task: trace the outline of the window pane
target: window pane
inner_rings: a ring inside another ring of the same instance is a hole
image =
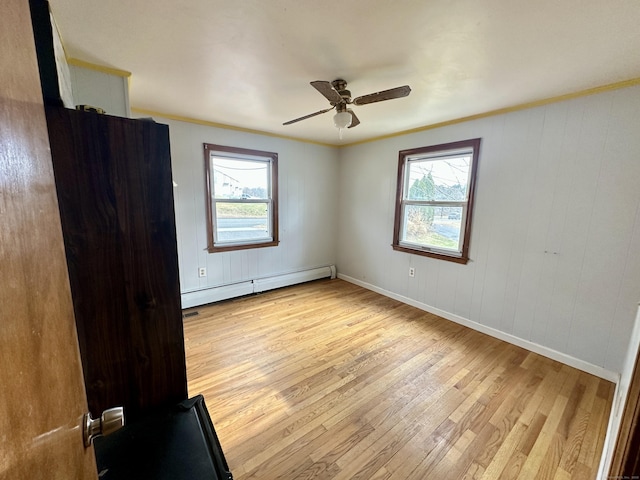
[[[254,248],[278,246],[278,190],[277,186],[278,172],[278,153],[204,143],[207,195],[209,199],[207,206],[207,251],[212,253]]]
[[[392,246],[394,250],[466,264],[469,260],[469,244],[475,182],[481,139],[477,138],[444,144],[427,146],[400,151],[398,169],[399,175]]]
[[[459,251],[460,245],[462,207],[449,207],[414,205],[406,205],[404,211],[404,232],[402,241],[434,248]]]
[[[216,199],[227,198],[242,199],[269,199],[269,179],[268,175],[269,169],[269,162],[232,159],[228,159],[220,157],[211,157],[213,173],[213,185],[214,195]]]
[[[439,158],[408,161],[408,186],[407,199],[412,200],[443,201],[466,201],[470,166],[471,162],[471,154],[466,154]]]
[[[216,202],[217,235],[216,242],[242,242],[254,240],[259,241],[270,240],[269,228],[268,203],[236,203]]]

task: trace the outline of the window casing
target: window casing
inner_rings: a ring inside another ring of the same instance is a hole
[[[392,248],[396,250],[467,264],[468,256],[476,172],[481,138],[413,149],[399,152],[398,177],[393,243]]]
[[[204,143],[204,150],[207,203],[207,221],[208,249],[209,253],[274,246],[278,245],[278,236],[277,153],[209,144]]]

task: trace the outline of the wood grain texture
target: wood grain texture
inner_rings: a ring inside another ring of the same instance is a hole
[[[85,449],[80,428],[87,406],[68,278],[41,92],[28,1],[24,0],[3,0],[0,18],[0,366],[0,480],[49,478],[63,480],[98,479],[93,448]]]
[[[408,479],[595,478],[613,394],[613,384],[341,280],[324,280],[198,308],[198,315],[185,318],[185,338],[190,395],[203,393],[235,479]]]
[[[153,408],[174,404],[186,398],[186,376],[178,274],[176,238],[168,134],[168,128],[164,125],[48,106],[46,110],[75,313],[89,406],[93,416],[99,416],[104,409],[124,405],[126,418],[131,421]]]

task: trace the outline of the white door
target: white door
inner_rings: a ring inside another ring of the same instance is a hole
[[[87,405],[76,333],[44,113],[35,53],[28,0],[2,0],[0,19],[0,479],[97,479],[93,447],[84,449],[81,422]]]

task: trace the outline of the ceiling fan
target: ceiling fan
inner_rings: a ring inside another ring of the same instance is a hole
[[[325,81],[313,81],[309,83],[320,92],[323,96],[329,100],[331,107],[283,123],[283,125],[289,125],[336,109],[336,113],[334,117],[334,123],[341,133],[343,128],[352,128],[360,124],[359,119],[348,105],[354,105],[358,106],[386,100],[394,99],[408,96],[411,91],[410,87],[407,85],[361,96],[351,99],[351,92],[347,89],[347,82],[342,79],[337,79],[331,82]]]

